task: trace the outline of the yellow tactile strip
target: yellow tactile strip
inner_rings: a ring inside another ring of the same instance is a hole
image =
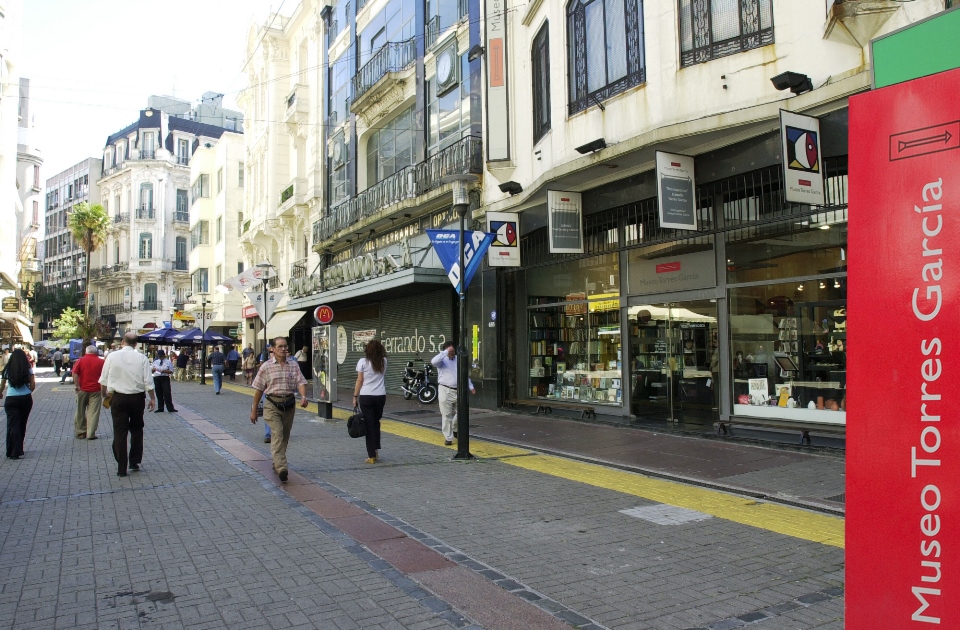
[[[647,477],[639,474],[539,453],[523,449],[472,439],[471,451],[477,458],[498,458],[504,464],[642,498],[660,503],[694,510],[737,523],[801,539],[841,548],[845,547],[843,519],[796,508],[755,500],[691,485]],[[437,431],[392,420],[382,420],[380,430],[393,435],[440,446]],[[224,385],[228,390],[251,394],[251,389],[237,386]],[[339,419],[347,419],[349,411],[334,408],[334,416]],[[316,413],[316,404],[311,404],[308,409]]]

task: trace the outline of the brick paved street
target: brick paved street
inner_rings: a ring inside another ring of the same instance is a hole
[[[148,414],[143,471],[118,479],[110,450],[112,435],[108,414],[104,412],[97,442],[73,439],[73,389],[43,377],[27,430],[25,459],[5,462],[0,472],[0,627],[21,628],[87,627],[306,628],[560,627],[655,628],[842,628],[843,549],[656,502],[509,464],[514,455],[458,464],[441,444],[384,433],[381,465],[365,465],[362,441],[348,439],[343,421],[319,422],[312,413],[298,411],[290,449],[291,482],[281,489],[270,469],[261,426],[249,424],[249,395],[227,390],[220,396],[195,384],[174,384],[174,400],[181,414]]]

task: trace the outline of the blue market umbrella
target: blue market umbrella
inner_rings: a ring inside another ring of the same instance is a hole
[[[151,332],[139,336],[138,341],[142,343],[147,343],[159,345],[166,345],[171,343],[174,336],[181,332],[172,328],[160,328]]]
[[[231,338],[209,330],[203,332],[199,327],[195,327],[180,332],[171,338],[171,342],[176,345],[204,345],[234,342]]]

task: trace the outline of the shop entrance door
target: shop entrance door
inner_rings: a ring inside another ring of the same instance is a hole
[[[629,306],[631,411],[638,419],[653,420],[657,419],[713,422],[718,415],[719,393],[719,347],[716,300],[705,299],[677,302],[656,302]]]

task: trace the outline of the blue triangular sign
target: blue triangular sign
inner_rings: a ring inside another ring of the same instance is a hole
[[[460,289],[459,246],[460,232],[456,230],[431,230],[426,231],[443,266],[452,284],[459,294]],[[464,291],[468,287],[472,278],[479,267],[488,248],[496,235],[477,230],[464,232],[464,246],[465,278]]]

